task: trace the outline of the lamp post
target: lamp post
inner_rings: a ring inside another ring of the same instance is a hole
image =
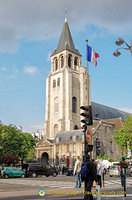
[[[121,55],[120,51],[118,51],[119,49],[130,50],[131,54],[132,57],[132,40],[130,40],[130,45],[129,45],[125,42],[126,41],[121,38],[117,38],[119,39],[114,43],[119,46],[120,46],[124,44],[125,43],[127,47],[128,48],[123,48],[123,47],[116,49],[114,53],[112,54],[117,57]]]

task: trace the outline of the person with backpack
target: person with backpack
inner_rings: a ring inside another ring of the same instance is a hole
[[[75,176],[76,174],[76,184],[75,188],[81,188],[81,176],[80,172],[81,168],[81,163],[79,155],[78,157],[77,155],[74,169],[74,171],[73,175]]]
[[[85,200],[93,200],[93,196],[91,192],[92,187],[94,179],[97,183],[97,173],[96,166],[90,159],[90,155],[86,155],[84,159],[84,162],[82,163],[81,170],[81,178],[83,183],[83,180],[85,184],[84,199]]]

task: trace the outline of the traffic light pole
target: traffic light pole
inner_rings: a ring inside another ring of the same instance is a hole
[[[87,153],[87,144],[86,135],[87,127],[88,126],[84,125],[84,131],[83,129],[84,135],[84,159],[86,157]]]
[[[86,56],[87,64],[87,91],[88,103],[88,107],[90,105],[89,96],[89,75],[88,64],[88,60]],[[88,38],[86,41],[86,47],[87,51],[88,51],[87,47],[88,43]],[[88,56],[88,52],[85,53],[87,53],[87,57]]]

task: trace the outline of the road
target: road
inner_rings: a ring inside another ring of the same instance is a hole
[[[75,189],[75,177],[71,176],[60,175],[56,177],[48,177],[26,178],[20,178],[0,179],[0,199],[5,200],[9,199],[12,200],[27,200],[31,199],[29,200],[41,199],[45,200],[50,199],[62,199],[82,199],[83,197],[83,193],[84,189],[83,184],[81,189]],[[102,199],[107,199],[111,200],[110,196],[111,194],[111,198],[115,193],[119,199],[124,196],[123,193],[123,188],[120,187],[120,177],[109,177],[107,174],[105,177],[105,187],[101,188]],[[132,198],[132,193],[131,195],[132,185],[132,179],[131,177],[127,177],[127,195],[131,200]],[[39,194],[39,190],[41,189],[45,190],[46,193],[44,197],[40,197]],[[96,199],[95,188],[93,188],[94,199]]]

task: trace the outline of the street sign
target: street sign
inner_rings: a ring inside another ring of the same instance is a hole
[[[128,151],[127,158],[130,158],[131,156],[131,150],[129,149]]]
[[[87,134],[86,137],[88,144],[91,144],[92,140],[91,142],[91,131],[90,133],[89,128],[86,133]]]

